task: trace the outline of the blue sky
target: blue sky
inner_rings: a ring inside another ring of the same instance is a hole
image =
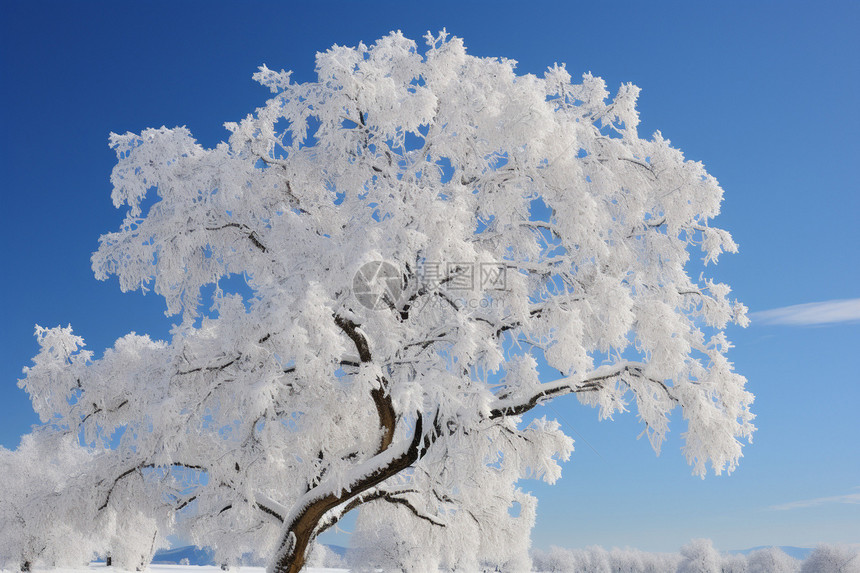
[[[313,54],[334,44],[368,43],[397,28],[416,41],[428,30],[446,29],[464,39],[471,54],[515,58],[521,73],[539,73],[558,60],[574,75],[589,71],[606,79],[612,91],[628,80],[640,86],[641,135],[658,129],[691,159],[702,160],[727,192],[719,225],[732,231],[741,253],[723,257],[713,273],[756,313],[749,329],[731,328],[733,360],[755,394],[758,432],[733,476],[694,478],[679,451],[683,422],[676,418],[661,457],[654,457],[632,413],[604,423],[573,399],[557,401],[541,413],[561,418],[578,443],[558,485],[523,484],[540,498],[533,540],[536,547],[629,546],[658,551],[674,550],[693,537],[710,537],[721,550],[773,544],[811,546],[818,542],[860,542],[860,371],[855,360],[860,346],[860,138],[860,65],[860,3],[727,2],[702,4],[625,2],[576,4],[572,2],[490,3],[325,2],[317,4],[166,2],[4,2],[0,10],[0,111],[4,133],[0,143],[3,266],[0,301],[0,443],[13,449],[37,419],[16,381],[37,350],[32,325],[71,324],[97,353],[129,330],[164,338],[171,326],[157,297],[121,293],[115,281],[97,282],[88,262],[100,234],[117,229],[122,215],[111,205],[109,175],[116,158],[106,144],[109,133],[185,124],[206,147],[227,137],[222,122],[239,120],[265,101],[269,93],[250,79],[259,64],[294,70],[297,81],[313,79]]]

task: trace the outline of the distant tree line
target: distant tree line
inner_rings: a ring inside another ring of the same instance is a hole
[[[820,545],[804,560],[795,559],[776,547],[760,549],[747,554],[731,554],[718,552],[709,539],[694,539],[677,553],[652,553],[631,549],[617,549],[608,550],[598,546],[572,550],[554,547],[547,551],[532,551],[533,571],[544,573],[775,573],[860,573],[860,545]]]

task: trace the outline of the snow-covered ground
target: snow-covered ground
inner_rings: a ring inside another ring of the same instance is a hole
[[[223,573],[219,566],[208,566],[160,565],[150,565],[146,570],[150,573]],[[55,568],[51,569],[36,567],[32,568],[34,572],[47,571],[54,573],[90,573],[94,572],[103,573],[125,573],[113,567],[106,567],[104,563],[91,563],[89,567],[73,568]],[[348,573],[348,569],[320,568],[308,568],[307,573]],[[231,571],[245,573],[265,573],[265,567],[243,567],[232,568]],[[17,573],[10,570],[0,569],[4,573]]]
[[[757,548],[743,552],[719,553],[709,539],[695,539],[680,549],[679,553],[650,553],[632,549],[605,549],[597,546],[570,550],[554,547],[547,551],[533,550],[533,571],[562,571],[566,572],[595,571],[632,572],[659,571],[665,573],[722,571],[726,573],[745,573],[749,571],[764,571],[771,573],[860,573],[860,544],[827,545],[823,543],[813,550],[791,547],[785,548],[798,555],[799,559],[776,547]],[[151,564],[145,573],[224,573],[218,565],[204,565]],[[127,573],[121,569],[107,566],[102,562],[93,562],[89,566],[52,568],[41,566],[33,567],[34,573]],[[309,567],[306,573],[349,573],[349,569],[342,567]],[[231,568],[231,573],[265,573],[265,567],[243,566]],[[0,569],[0,573],[19,573],[14,569]],[[317,560],[330,565],[341,565],[337,561]]]

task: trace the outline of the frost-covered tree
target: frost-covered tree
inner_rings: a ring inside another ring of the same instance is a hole
[[[43,421],[105,451],[91,478],[97,495],[96,511],[177,510],[197,531],[218,532],[219,551],[239,554],[249,542],[270,555],[272,572],[300,571],[313,539],[347,512],[369,503],[392,505],[418,523],[455,530],[471,520],[486,554],[503,549],[510,535],[494,535],[494,517],[531,503],[515,482],[526,477],[555,481],[573,446],[556,423],[529,413],[546,401],[572,393],[606,419],[634,404],[651,444],[659,452],[671,411],[680,408],[687,423],[684,452],[695,473],[733,471],[741,455],[741,441],[752,434],[751,395],[727,358],[726,324],[746,324],[745,307],[728,299],[729,287],[687,270],[690,254],[699,250],[706,265],[736,247],[728,233],[710,224],[719,210],[723,191],[700,163],[689,161],[661,135],[638,136],[637,87],[623,84],[612,100],[602,80],[587,74],[575,83],[563,66],[554,65],[541,76],[516,74],[513,60],[469,56],[460,39],[428,35],[426,51],[396,32],[369,46],[335,47],[317,56],[317,81],[293,84],[289,74],[262,67],[255,77],[275,94],[256,113],[228,126],[230,138],[210,150],[197,144],[185,127],[110,136],[119,161],[112,174],[114,204],[129,207],[119,231],[104,235],[92,260],[97,278],[118,277],[122,290],[153,290],[179,320],[167,342],[130,333],[97,358],[69,328],[39,329],[40,352],[22,381]],[[133,479],[140,501],[127,508],[117,493]],[[527,537],[528,519],[517,534]]]
[[[607,553],[604,548],[593,546],[586,549],[570,550],[552,546],[549,551],[533,551],[533,570],[542,573],[581,573],[587,571],[593,571],[617,573],[658,573],[675,572],[682,558],[676,553],[651,553],[629,548],[622,549],[614,548]]]
[[[92,453],[80,447],[72,437],[41,431],[23,437],[18,448],[13,451],[0,447],[0,480],[3,492],[0,501],[0,568],[27,571],[35,565],[78,567],[89,562],[95,554],[97,538],[82,519],[82,509],[87,506],[88,483],[80,478],[93,459]]]
[[[307,560],[307,566],[310,567],[336,569],[347,569],[348,565],[342,556],[338,554],[326,545],[319,543],[314,543],[309,552],[309,556]]]
[[[748,573],[749,569],[748,561],[746,556],[741,554],[725,554],[721,556],[720,573]]]
[[[551,546],[549,550],[542,550],[536,549],[532,551],[532,558],[534,570],[541,573],[566,573],[573,570],[572,555],[569,550],[556,546]]]
[[[113,518],[116,519],[115,526],[110,528],[111,534],[108,538],[111,551],[112,564],[120,569],[128,571],[142,571],[148,567],[157,549],[167,545],[167,541],[163,536],[163,532],[158,526],[156,519],[141,512],[123,512]]]
[[[642,557],[644,565],[643,573],[661,573],[667,571],[671,572],[676,571],[682,559],[678,553],[651,553],[643,552]]]
[[[788,555],[777,547],[770,547],[755,551],[749,554],[747,558],[749,573],[797,573],[800,569],[801,563],[796,559]]]
[[[398,514],[406,509],[396,509],[391,512],[380,512],[377,503],[373,502],[363,509],[359,517],[349,553],[350,561],[359,573],[371,573],[380,569],[384,572],[434,573],[438,571],[441,564],[438,554],[423,547],[423,540],[427,529],[419,524],[402,531],[402,520]],[[468,555],[468,550],[463,553]]]
[[[609,552],[601,546],[591,546],[583,550],[576,550],[573,552],[576,557],[577,565],[574,570],[583,573],[612,573],[612,569]]]
[[[680,552],[682,559],[677,568],[677,573],[721,573],[721,565],[722,559],[719,553],[714,547],[711,539],[693,539],[686,545],[681,548]]]
[[[849,545],[840,545],[820,544],[802,564],[801,573],[860,573],[860,547]]]
[[[642,552],[632,549],[625,549],[613,548],[609,554],[610,566],[613,573],[641,573],[645,571],[646,560],[645,560]]]

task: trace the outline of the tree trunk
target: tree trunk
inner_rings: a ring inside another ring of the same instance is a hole
[[[286,549],[275,564],[274,573],[299,573],[305,566],[310,544],[316,536],[316,530],[325,513],[339,504],[342,500],[338,499],[333,496],[327,496],[310,506],[297,518],[282,539],[281,549]]]
[[[423,429],[423,418],[419,415],[417,419],[412,439],[407,448],[398,455],[393,455],[385,465],[376,466],[370,465],[367,473],[352,482],[347,492],[340,497],[331,493],[323,494],[316,498],[310,497],[304,504],[304,508],[285,525],[272,566],[268,569],[270,573],[298,573],[305,567],[309,545],[320,532],[319,526],[326,513],[340,505],[354,499],[371,488],[406,469],[419,459],[439,434],[434,422],[434,432],[425,435]],[[386,455],[387,451],[379,455]]]

